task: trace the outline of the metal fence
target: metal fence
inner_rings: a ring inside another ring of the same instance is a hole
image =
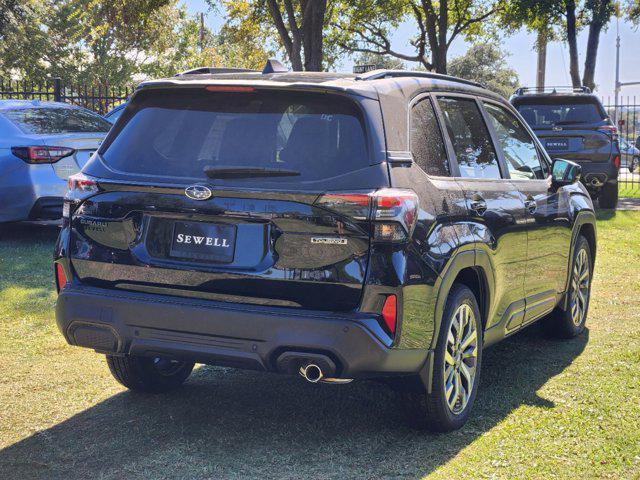
[[[636,196],[640,195],[640,104],[635,97],[620,97],[616,105],[615,99],[609,98],[603,99],[603,103],[610,117],[618,127],[621,151],[621,166],[619,174],[619,189],[621,197],[630,196]]]
[[[104,84],[84,85],[67,85],[58,77],[38,83],[14,80],[6,80],[0,79],[0,99],[19,99],[66,102],[87,108],[100,114],[104,114],[127,99],[135,88],[128,86],[113,86]]]

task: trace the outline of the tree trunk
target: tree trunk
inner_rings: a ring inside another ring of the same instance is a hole
[[[611,0],[601,0],[594,9],[591,24],[590,22],[584,68],[583,84],[588,87],[593,91],[595,87],[594,77],[600,36],[601,32],[605,25],[609,20],[611,13]]]
[[[295,22],[295,18],[291,15],[292,11],[288,10],[289,22],[292,29],[291,36],[285,25],[282,14],[279,6],[276,0],[270,0],[267,2],[269,11],[275,26],[288,57],[294,71],[303,71],[300,35]],[[291,7],[290,1],[287,5]]]
[[[567,41],[569,46],[570,66],[570,74],[573,87],[581,87],[582,85],[580,78],[578,53],[577,40],[576,13],[576,5],[574,0],[566,0],[566,18],[567,24],[566,28],[567,32]]]
[[[437,73],[443,74],[447,74],[447,51],[448,49],[446,44],[440,45],[432,52],[432,58],[433,70]]]
[[[304,54],[304,69],[307,71],[321,71],[323,67],[323,43],[324,23],[326,10],[327,0],[300,0],[303,17],[302,33]]]

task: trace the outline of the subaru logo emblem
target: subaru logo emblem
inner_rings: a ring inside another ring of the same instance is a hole
[[[212,191],[208,187],[201,185],[193,185],[185,188],[185,195],[190,198],[194,200],[205,200],[209,199],[212,195]]]

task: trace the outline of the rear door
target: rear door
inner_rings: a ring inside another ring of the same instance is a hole
[[[495,299],[488,317],[487,329],[497,324],[506,316],[508,322],[514,328],[522,322],[524,314],[524,284],[527,259],[526,251],[527,239],[523,221],[524,206],[520,193],[507,177],[508,176],[500,162],[494,145],[477,100],[468,96],[448,96],[438,96],[439,109],[448,133],[447,142],[452,156],[456,161],[454,176],[466,195],[468,217],[474,226],[473,231],[478,249],[488,255],[495,275]]]
[[[322,94],[254,90],[214,91],[203,88],[141,91],[136,95],[99,152],[85,168],[84,173],[100,178],[102,192],[84,203],[74,214],[70,258],[79,278],[85,284],[129,290],[253,304],[344,311],[358,307],[368,262],[370,236],[369,219],[369,193],[388,184],[388,174],[384,166],[371,161],[368,126],[360,106],[348,98]]]
[[[526,128],[515,115],[504,106],[491,102],[484,102],[484,107],[495,133],[500,153],[503,157],[513,183],[521,193],[525,208],[527,240],[527,264],[524,288],[527,301],[524,323],[531,321],[550,311],[555,307],[557,294],[563,291],[567,274],[572,228],[570,216],[568,195],[562,188],[558,190],[551,188],[550,167],[538,149],[535,141]]]

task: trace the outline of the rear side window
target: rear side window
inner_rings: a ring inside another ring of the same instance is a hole
[[[511,178],[518,179],[543,179],[547,177],[548,173],[546,164],[540,158],[534,141],[526,129],[512,113],[497,105],[486,103],[484,106],[495,129],[499,145],[501,146]]]
[[[66,108],[62,107],[54,108],[43,107],[39,108],[23,108],[3,111],[4,116],[21,129],[24,133],[33,134],[89,133],[108,132],[111,126],[111,124],[98,115],[87,110],[76,108]]]
[[[567,99],[550,97],[541,99],[527,99],[519,100],[516,104],[516,108],[528,124],[533,127],[543,128],[558,125],[587,124],[598,123],[603,121],[607,116],[595,99],[574,97],[575,98]]]
[[[496,152],[491,141],[490,135],[481,113],[475,101],[470,99],[450,98],[439,98],[438,102],[443,113],[448,134],[452,143],[459,167],[461,177],[480,178],[501,178]]]
[[[414,160],[427,174],[435,176],[449,176],[450,172],[449,165],[443,140],[436,118],[434,109],[429,98],[425,98],[414,105],[412,109],[411,126],[411,149]]]
[[[291,92],[267,92],[235,93],[209,92],[202,89],[172,89],[139,93],[124,113],[118,135],[100,151],[104,161],[113,170],[127,173],[167,177],[206,179],[205,170],[230,167],[292,170],[300,175],[283,177],[268,177],[269,182],[296,182],[325,180],[368,166],[369,162],[362,119],[357,107],[349,100],[338,96]],[[233,184],[263,182],[264,178],[242,178]]]

